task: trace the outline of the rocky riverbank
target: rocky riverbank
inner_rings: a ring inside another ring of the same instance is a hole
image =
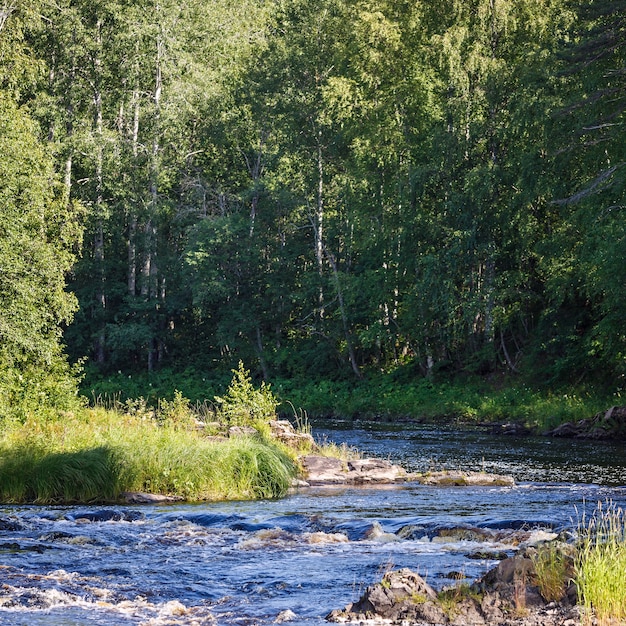
[[[606,440],[612,440],[621,441],[626,440],[626,406],[613,406],[606,411],[600,412],[591,418],[581,420],[574,422],[566,422],[551,430],[544,434],[547,436],[556,437],[565,437],[583,439]]]
[[[570,581],[564,582],[559,600],[546,599],[538,582],[534,556],[538,553],[536,548],[529,548],[526,552],[503,560],[479,580],[470,585],[463,583],[454,585],[437,592],[418,574],[406,568],[387,572],[380,582],[368,587],[360,599],[341,610],[334,610],[325,618],[331,622],[339,623],[378,624],[422,626],[577,626],[581,620],[580,608],[576,604],[576,586]],[[570,560],[568,567],[573,567]]]
[[[626,406],[612,406],[608,410],[599,412],[591,418],[561,423],[557,427],[543,432],[522,423],[515,422],[494,424],[485,423],[481,426],[488,428],[492,434],[519,437],[534,435],[542,435],[548,437],[616,441],[626,441]]]
[[[437,486],[514,486],[514,479],[510,476],[480,472],[438,471],[423,473],[407,473],[405,469],[386,460],[374,458],[347,460],[310,454],[300,458],[303,469],[302,479],[297,482],[300,487],[314,486],[351,485],[374,485],[404,483],[408,481]]]

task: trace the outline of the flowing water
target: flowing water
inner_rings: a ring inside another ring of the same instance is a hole
[[[390,487],[308,489],[279,500],[160,506],[80,507],[0,507],[0,624],[23,625],[221,624],[266,625],[290,616],[292,625],[322,626],[325,614],[354,600],[367,585],[379,579],[387,568],[411,567],[437,588],[450,583],[450,575],[477,578],[497,563],[497,552],[513,555],[519,540],[530,540],[545,533],[574,530],[583,511],[591,511],[599,501],[626,507],[626,452],[623,445],[533,438],[492,437],[480,432],[458,432],[422,427],[387,428],[383,427],[354,428],[346,426],[315,430],[318,436],[359,448],[365,453],[397,461],[411,471],[447,468],[460,468],[512,474],[518,483],[515,487],[427,487],[412,483]]]

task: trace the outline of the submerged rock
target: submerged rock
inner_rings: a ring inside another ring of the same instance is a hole
[[[483,472],[465,472],[453,470],[449,471],[441,471],[429,472],[415,477],[416,480],[422,484],[428,485],[445,486],[515,486],[515,481],[510,475],[490,474]]]

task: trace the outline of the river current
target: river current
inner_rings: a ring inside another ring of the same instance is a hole
[[[527,538],[543,533],[575,531],[583,513],[589,514],[599,502],[626,507],[626,451],[623,445],[538,438],[494,437],[478,431],[457,431],[411,426],[395,427],[346,425],[314,429],[316,435],[401,464],[410,471],[450,468],[513,474],[516,487],[428,487],[413,483],[376,488],[316,488],[299,491],[279,500],[152,506],[0,507],[0,624],[78,626],[97,624],[177,625],[182,624],[267,625],[289,619],[292,625],[321,626],[328,611],[346,606],[389,568],[410,567],[437,588],[449,584],[452,576],[476,579],[497,563],[497,553],[514,554],[521,529]]]

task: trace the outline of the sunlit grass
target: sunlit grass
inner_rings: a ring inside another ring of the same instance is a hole
[[[75,415],[69,415],[60,420],[39,422],[30,421],[5,431],[0,438],[0,501],[8,503],[36,502],[45,503],[111,501],[127,490],[183,496],[186,500],[205,500],[278,497],[286,492],[295,474],[294,463],[284,451],[261,437],[239,437],[231,439],[212,439],[193,428],[182,428],[179,422],[158,420],[97,408],[86,409]]]
[[[584,608],[586,622],[590,624],[593,615],[601,626],[626,622],[626,513],[609,502],[604,506],[600,502],[590,519],[583,518],[580,522],[578,531],[580,540],[576,562],[576,582],[578,589],[580,603]]]
[[[535,577],[537,586],[542,597],[548,602],[553,602],[562,600],[566,593],[567,579],[567,558],[561,545],[552,542],[539,546],[536,552],[531,557],[534,567]]]

